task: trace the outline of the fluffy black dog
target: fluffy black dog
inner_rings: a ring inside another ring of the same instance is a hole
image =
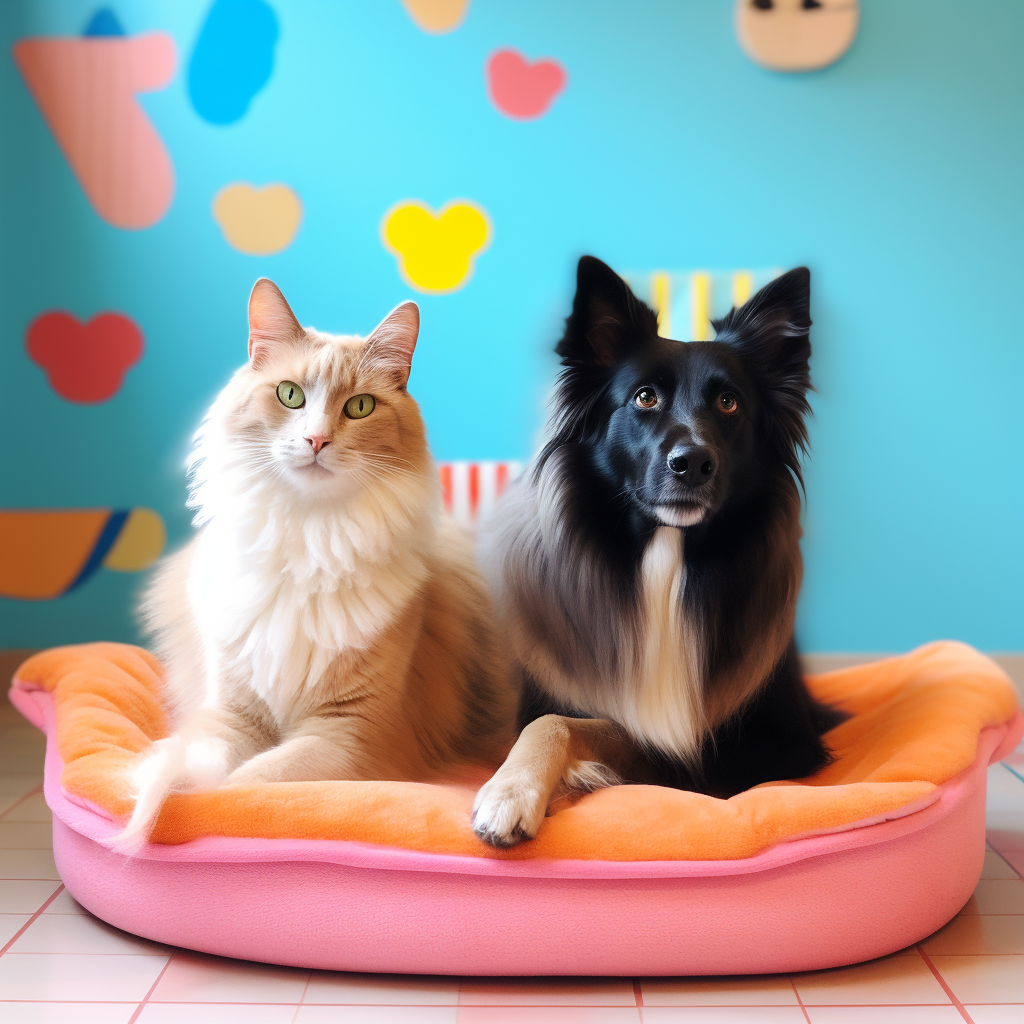
[[[716,341],[683,343],[658,337],[656,316],[608,266],[589,256],[580,260],[574,306],[558,349],[564,368],[554,397],[547,441],[530,467],[502,501],[485,541],[485,557],[523,682],[522,734],[505,764],[477,795],[473,827],[484,840],[503,847],[534,836],[553,796],[625,781],[662,784],[726,797],[764,781],[808,776],[830,760],[820,736],[843,717],[814,701],[803,684],[792,635],[802,568],[800,552],[800,456],[807,443],[810,271],[800,267],[773,281],[716,325]]]

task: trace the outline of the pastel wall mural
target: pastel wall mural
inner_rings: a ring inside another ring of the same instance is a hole
[[[658,334],[684,341],[706,341],[715,338],[711,321],[725,315],[734,306],[740,306],[758,290],[783,271],[779,268],[755,271],[743,269],[726,271],[688,270],[659,270],[622,273],[624,278],[636,295],[652,307],[658,316]]]
[[[284,184],[271,184],[259,188],[243,182],[230,185],[218,192],[213,201],[212,212],[227,242],[238,251],[251,255],[269,255],[282,251],[293,242],[302,218],[302,203],[294,190]]]
[[[737,0],[734,17],[737,37],[742,48],[753,61],[771,70],[790,72],[816,71],[835,62],[848,50],[856,37],[859,20],[859,0]]]
[[[565,86],[567,74],[559,63],[549,58],[541,59],[531,62],[514,49],[503,49],[495,52],[488,60],[486,70],[489,95],[497,109],[508,117],[521,120],[532,120],[544,115]]]
[[[149,567],[162,553],[166,537],[164,523],[157,513],[147,507],[123,510],[95,509],[0,510],[0,596],[25,600],[46,600],[63,596],[85,583],[102,567],[119,572],[133,573]]]
[[[462,22],[466,15],[471,0],[402,0],[402,4],[415,24],[426,32],[434,34],[443,34],[455,30]]]
[[[51,311],[38,316],[29,326],[25,339],[25,348],[30,359],[44,370],[51,388],[60,396],[70,402],[85,404],[104,402],[114,396],[122,385],[125,374],[143,355],[143,336],[137,324],[122,314],[109,312],[97,315],[85,323],[64,311]]]
[[[151,32],[132,37],[94,34],[84,37],[33,38],[20,40],[13,47],[13,58],[25,82],[85,194],[100,217],[120,229],[144,229],[156,223],[165,215],[174,195],[175,181],[171,158],[155,127],[137,102],[137,94],[166,88],[176,72],[176,48],[173,38],[165,32]]]
[[[267,83],[272,75],[278,31],[277,17],[270,5],[262,0],[214,0],[209,8],[190,57],[188,69],[188,91],[196,112],[205,120],[216,125],[230,125],[244,117],[254,97]]]
[[[35,647],[94,639],[139,640],[134,608],[145,565],[192,536],[184,460],[205,409],[245,356],[247,295],[259,275],[277,280],[303,322],[341,333],[366,333],[396,304],[415,297],[423,322],[409,390],[421,404],[449,512],[469,527],[478,524],[536,447],[558,364],[552,350],[570,307],[576,260],[588,251],[615,267],[656,311],[662,335],[695,341],[713,337],[711,322],[785,268],[812,268],[812,408],[798,639],[806,651],[895,651],[944,635],[1003,652],[1024,649],[1019,587],[1024,571],[1023,391],[1011,388],[972,406],[972,432],[949,432],[949,410],[998,381],[1024,380],[1024,346],[1011,297],[1023,278],[1018,96],[1024,95],[1024,4],[926,0],[635,0],[631,3],[439,0],[2,0],[0,10],[0,125],[4,186],[0,191],[0,372],[9,384],[0,411],[0,647]],[[948,466],[970,464],[985,486],[984,503],[948,488]],[[885,451],[868,485],[856,471],[867,451]],[[949,543],[981,519],[969,543]]]
[[[436,212],[423,202],[416,200],[404,201],[385,214],[381,224],[381,232],[385,245],[397,258],[402,277],[417,290],[435,293],[449,292],[464,286],[472,274],[475,259],[489,244],[491,237],[490,221],[485,211],[470,200],[460,199],[451,201]]]

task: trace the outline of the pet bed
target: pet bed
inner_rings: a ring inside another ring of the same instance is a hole
[[[827,736],[836,761],[811,779],[765,784],[728,800],[649,786],[616,787],[594,793],[546,819],[536,840],[503,852],[483,845],[470,830],[471,789],[410,783],[276,783],[170,797],[150,842],[134,860],[102,846],[132,806],[123,768],[168,728],[159,700],[160,663],[141,649],[111,643],[52,649],[28,660],[15,676],[11,700],[48,736],[44,794],[53,813],[55,862],[70,893],[99,918],[153,940],[226,956],[320,969],[438,974],[683,975],[781,972],[833,967],[883,955],[921,939],[948,921],[972,895],[983,861],[986,768],[1014,747],[1024,727],[1013,689],[998,666],[963,644],[937,643],[899,657],[809,679],[815,697],[843,706],[852,716]]]

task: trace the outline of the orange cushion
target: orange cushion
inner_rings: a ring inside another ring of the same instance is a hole
[[[178,844],[203,836],[354,840],[422,851],[506,859],[553,858],[612,860],[714,860],[750,857],[783,840],[904,813],[932,800],[937,787],[967,769],[975,761],[979,730],[1006,722],[1017,712],[1017,697],[1007,677],[992,661],[963,644],[940,641],[903,656],[810,678],[808,683],[816,698],[844,707],[853,716],[827,735],[836,762],[809,779],[766,784],[726,800],[654,786],[622,786],[598,791],[546,819],[536,840],[499,852],[477,840],[470,827],[471,789],[415,783],[339,782],[274,783],[176,795],[168,798],[152,838],[155,843]],[[26,661],[15,676],[17,684],[53,692],[65,792],[87,800],[115,817],[127,817],[133,805],[125,768],[150,742],[167,734],[169,722],[159,700],[161,664],[141,648],[108,642],[50,649]]]

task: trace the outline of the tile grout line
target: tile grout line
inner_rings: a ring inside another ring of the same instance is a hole
[[[806,1024],[811,1024],[809,1015],[805,1005],[799,993],[793,976],[789,974],[788,978],[791,984],[793,991],[803,1015]]]
[[[1006,858],[998,848],[993,845],[991,839],[986,832],[986,842],[1007,866],[1013,871],[1021,881],[1024,881],[1024,874],[1012,863]],[[976,915],[978,916],[1012,916],[1010,915]],[[999,879],[989,879],[992,880],[1001,880]]]
[[[0,950],[0,957],[2,957],[10,948],[27,930],[66,887],[61,882],[58,887],[30,918]]]
[[[155,990],[168,968],[174,957],[173,952],[168,958],[155,980],[129,1019],[127,1024],[135,1024],[143,1010],[149,1001]]]
[[[950,1000],[960,1013],[966,1024],[976,1024],[962,1003],[952,990],[920,943],[916,947],[923,960]]]
[[[637,1009],[640,1024],[643,1024],[644,1018],[643,1008],[644,1006],[642,991],[639,978],[633,978],[632,982],[635,1005]]]
[[[10,806],[0,813],[0,821],[8,814],[33,796],[43,792],[43,784],[39,783],[30,791],[18,799]]]
[[[312,971],[309,971],[306,982],[292,1018],[291,1024],[295,1024],[297,1018],[302,1006],[312,979]]]

